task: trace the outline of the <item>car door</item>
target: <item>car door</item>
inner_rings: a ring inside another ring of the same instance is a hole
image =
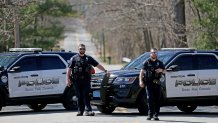
[[[33,96],[40,95],[40,90],[37,89],[39,80],[39,74],[40,74],[37,68],[36,57],[37,56],[25,56],[21,58],[10,67],[9,66],[8,73],[8,77],[9,93],[9,97],[20,97]]]
[[[54,55],[41,55],[38,60],[39,66],[39,68],[42,74],[40,79],[42,80],[41,87],[41,95],[59,94],[62,94],[66,86],[66,71],[67,63],[58,55],[52,54]]]
[[[166,94],[167,98],[187,97],[197,96],[197,85],[195,84],[197,80],[197,74],[193,61],[193,54],[182,54],[174,58],[174,60],[166,67],[168,68],[166,74]],[[177,65],[176,69],[172,70],[170,69],[168,69],[174,65]]]
[[[218,60],[215,54],[199,54],[197,55],[196,56],[197,69],[198,75],[198,84],[199,82],[198,91],[198,96],[207,96],[218,95],[217,91],[218,87],[218,85],[216,84],[218,81]]]

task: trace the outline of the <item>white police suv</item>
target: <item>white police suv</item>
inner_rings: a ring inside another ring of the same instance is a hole
[[[214,50],[207,51],[203,51],[192,49],[163,49],[158,52],[158,59],[162,61],[166,68],[166,73],[161,79],[161,106],[177,106],[181,111],[186,112],[191,112],[195,110],[199,106],[205,106],[218,105],[218,51]],[[92,78],[92,83],[93,99],[92,104],[97,106],[98,110],[103,113],[112,113],[116,107],[134,107],[138,108],[139,112],[143,114],[147,113],[146,97],[145,93],[143,89],[139,87],[139,73],[144,61],[149,58],[150,54],[149,52],[146,52],[125,66],[120,70],[109,71],[111,74],[108,82],[102,82],[103,73],[95,74]]]
[[[69,110],[77,108],[76,102],[72,100],[75,94],[73,89],[71,86],[70,88],[66,87],[66,69],[68,65],[67,61],[76,53],[68,52],[42,52],[40,48],[18,48],[9,50],[12,52],[0,53],[0,110],[3,106],[16,105],[20,105],[27,104],[32,110],[37,111],[42,110],[47,104],[52,103],[62,103],[65,108]]]

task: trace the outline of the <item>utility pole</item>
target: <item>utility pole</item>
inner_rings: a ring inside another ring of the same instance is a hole
[[[18,15],[17,10],[17,6],[12,4],[12,1],[10,0],[4,0],[4,4],[13,10],[13,14],[14,28],[14,46],[15,48],[19,48],[20,46],[20,37],[19,30],[20,32],[19,27],[20,29]]]
[[[20,29],[19,23],[17,11],[17,7],[15,6],[13,7],[14,17],[14,37],[15,43],[14,47],[17,48],[21,47],[20,46],[20,40],[19,27]]]
[[[185,33],[186,33],[186,26],[185,11],[185,0],[178,0],[173,2],[176,2],[175,9],[175,22],[180,25],[179,27],[175,28],[174,32],[177,34],[180,41],[178,42],[176,42],[176,46],[179,47],[188,47],[187,42],[187,37]]]
[[[102,58],[102,47],[101,34],[102,36],[101,32],[97,32],[98,40],[98,44],[99,50],[100,58]]]
[[[106,62],[105,49],[105,37],[104,30],[103,28],[102,35],[103,47],[103,61]]]

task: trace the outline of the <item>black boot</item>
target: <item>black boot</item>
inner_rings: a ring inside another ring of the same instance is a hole
[[[150,120],[154,117],[150,115],[149,115],[147,118],[147,120]]]
[[[158,121],[159,119],[157,115],[156,117],[155,115],[154,120]]]
[[[82,116],[83,114],[83,112],[79,111],[78,112],[76,116]]]
[[[95,113],[91,111],[87,111],[86,113],[85,111],[85,116],[94,116],[95,114]]]

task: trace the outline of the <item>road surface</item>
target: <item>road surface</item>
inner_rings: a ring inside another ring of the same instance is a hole
[[[82,43],[86,45],[86,54],[91,56],[99,62],[108,70],[116,70],[121,68],[123,66],[119,64],[117,65],[114,64],[110,65],[107,64],[102,62],[99,58],[98,53],[97,55],[97,50],[93,43],[91,42],[91,38],[92,38],[90,33],[86,31],[84,27],[86,26],[84,22],[80,19],[77,19],[67,18],[63,20],[63,24],[64,22],[66,26],[67,24],[66,30],[67,30],[65,34],[66,37],[62,43],[61,42],[60,48],[65,50],[66,51],[78,52],[78,46],[81,42]],[[100,70],[96,69],[97,72],[100,72],[98,71]]]

